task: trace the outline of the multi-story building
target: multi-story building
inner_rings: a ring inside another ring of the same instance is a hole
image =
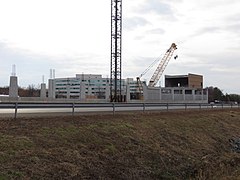
[[[109,78],[102,78],[102,75],[82,74],[76,74],[76,77],[64,78],[60,78],[50,79],[49,82],[49,90],[48,94],[49,98],[56,99],[105,99],[109,98],[110,91],[109,84]]]
[[[140,91],[138,82],[132,78],[123,79],[121,80],[123,101],[129,102],[138,100],[148,102],[182,102],[186,101],[191,102],[207,102],[207,91],[202,88],[202,76],[196,75],[190,75],[188,76],[166,76],[167,80],[166,81],[167,85],[165,88],[161,87],[147,87],[146,82],[142,82],[143,87],[143,92]],[[94,100],[108,102],[110,101],[110,78],[103,78],[102,75],[84,74],[77,74],[76,77],[65,78],[61,78],[49,79],[48,97],[53,100],[56,99],[76,100],[85,101]]]

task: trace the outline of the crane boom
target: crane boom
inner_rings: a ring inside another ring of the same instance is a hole
[[[160,62],[157,68],[151,78],[148,84],[149,87],[154,87],[156,85],[164,71],[174,52],[177,48],[176,44],[174,43],[172,43],[172,44],[165,54],[161,61]]]

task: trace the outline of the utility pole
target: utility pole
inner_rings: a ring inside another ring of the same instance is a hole
[[[111,0],[111,62],[110,89],[110,98],[111,102],[120,102],[122,101],[121,86],[122,86],[121,81],[121,76],[122,64],[121,60],[122,52],[122,0]]]

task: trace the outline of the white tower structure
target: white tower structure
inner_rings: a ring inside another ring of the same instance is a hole
[[[53,84],[55,77],[55,70],[54,69],[50,69],[50,79],[48,81],[48,98],[51,99],[55,99],[54,82]]]
[[[9,93],[9,97],[12,98],[18,98],[18,80],[16,74],[16,66],[15,63],[12,67],[12,73],[10,77]]]
[[[46,97],[46,85],[44,81],[44,74],[42,77],[41,89],[40,92],[40,97],[43,99],[47,98]]]

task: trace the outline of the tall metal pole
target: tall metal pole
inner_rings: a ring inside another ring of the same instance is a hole
[[[121,74],[122,64],[121,60],[122,52],[122,0],[111,0],[111,50],[111,66],[110,85],[110,98],[112,102],[121,102],[122,100],[121,87]]]

